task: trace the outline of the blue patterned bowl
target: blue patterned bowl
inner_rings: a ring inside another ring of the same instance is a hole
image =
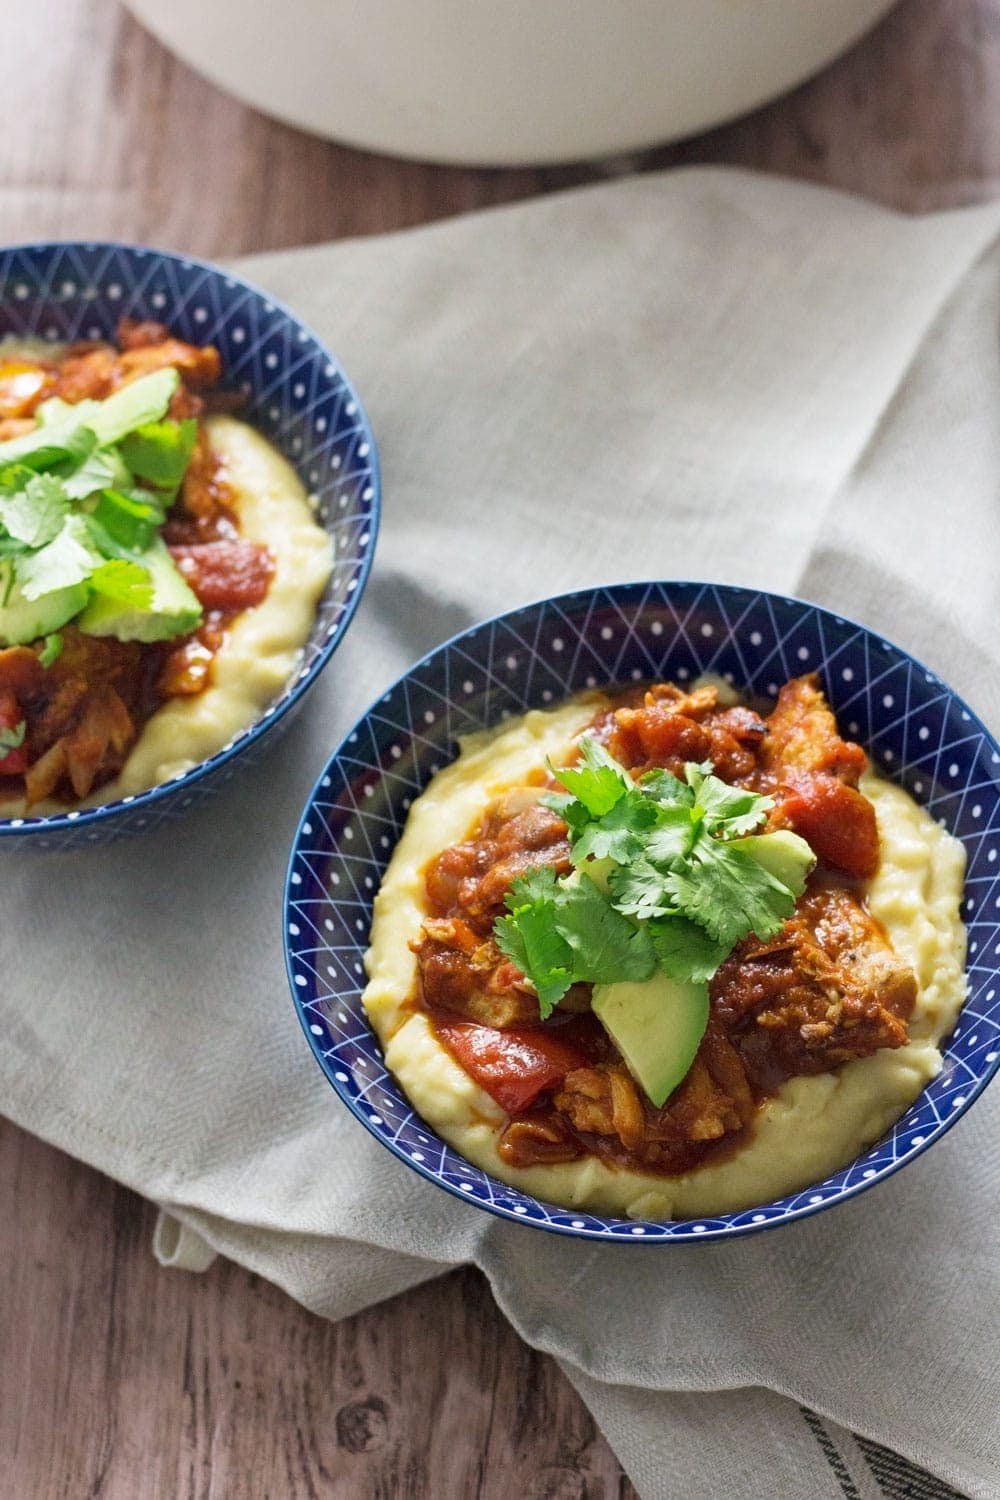
[[[296,1009],[318,1063],[349,1110],[400,1159],[438,1185],[498,1215],[586,1239],[651,1241],[729,1238],[813,1214],[886,1178],[937,1140],[985,1088],[1000,1062],[1000,748],[972,712],[941,680],[899,648],[862,627],[805,602],[735,587],[655,581],[592,589],[529,605],[459,635],[419,662],[370,709],[335,752],[309,799],[292,848],[285,897],[286,962]],[[641,1223],[566,1210],[523,1194],[469,1164],[426,1127],[384,1068],[381,1050],[359,1003],[373,897],[411,805],[435,771],[455,756],[457,737],[533,707],[556,703],[584,687],[652,678],[687,680],[710,671],[772,698],[788,676],[819,669],[842,728],[866,747],[875,765],[902,784],[965,844],[968,864],[964,917],[969,933],[969,998],[947,1047],[943,1069],[882,1141],[841,1171],[789,1197],[716,1218]]]
[[[345,634],[369,575],[379,520],[379,472],[372,430],[351,384],[333,356],[291,312],[236,275],[200,261],[158,250],[110,243],[56,242],[0,249],[0,336],[32,336],[54,341],[111,337],[121,315],[164,321],[181,340],[216,344],[222,355],[224,387],[241,391],[247,399],[243,414],[287,457],[316,502],[318,518],[335,540],[335,564],[298,672],[266,712],[222,750],[190,771],[147,792],[90,810],[0,821],[0,839],[15,840],[18,848],[62,850],[108,842],[122,835],[146,831],[193,808],[254,759],[267,732],[285,725]]]

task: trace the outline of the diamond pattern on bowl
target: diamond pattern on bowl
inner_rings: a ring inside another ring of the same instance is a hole
[[[240,391],[247,400],[241,415],[262,431],[293,465],[315,504],[317,517],[335,542],[334,568],[297,673],[265,713],[221,751],[182,777],[140,795],[88,811],[0,821],[0,837],[15,838],[17,848],[68,850],[151,829],[190,810],[225,785],[238,765],[248,765],[263,733],[282,725],[339,644],[361,596],[371,564],[379,520],[379,475],[373,435],[357,396],[335,358],[292,313],[237,276],[206,263],[157,250],[116,244],[55,243],[0,250],[0,336],[35,337],[57,342],[112,337],[120,316],[163,320],[181,340],[217,344],[223,360],[223,387]]]
[[[739,588],[693,583],[641,583],[590,590],[524,607],[458,636],[418,663],[370,709],[335,752],[308,802],[292,851],[286,889],[286,960],[297,1011],[320,1065],[346,1105],[381,1141],[424,1176],[496,1213],[585,1238],[649,1241],[727,1238],[814,1213],[888,1176],[936,1140],[984,1088],[997,1069],[1000,1047],[1000,751],[980,721],[938,678],[897,647],[861,627],[807,603]],[[969,863],[963,915],[969,932],[969,996],[938,1075],[882,1141],[841,1171],[802,1191],[753,1209],[709,1219],[639,1224],[544,1204],[474,1168],[424,1126],[383,1066],[381,1050],[360,1005],[373,898],[411,805],[437,769],[456,756],[459,736],[591,686],[650,678],[689,679],[710,671],[754,692],[771,697],[789,676],[819,670],[842,728],[859,737],[877,767],[902,784],[964,843]]]

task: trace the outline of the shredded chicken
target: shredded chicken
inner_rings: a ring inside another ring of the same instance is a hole
[[[19,437],[32,430],[36,425],[33,418],[6,417],[0,419],[0,443]]]
[[[556,1110],[567,1117],[575,1130],[604,1139],[604,1148],[623,1149],[641,1165],[664,1169],[691,1161],[692,1146],[710,1144],[742,1130],[754,1114],[755,1104],[740,1057],[717,1023],[712,1021],[687,1076],[662,1108],[656,1110],[643,1096],[624,1064],[618,1061],[570,1072],[553,1101]]]
[[[816,674],[810,674],[789,681],[781,688],[774,708],[766,722],[766,733],[760,745],[759,768],[763,778],[771,777],[778,781],[802,773],[821,773],[834,776],[854,788],[868,760],[860,746],[843,740],[838,731],[835,717],[821,689]]]
[[[232,515],[232,494],[218,460],[212,451],[205,428],[201,425],[181,487],[181,500],[186,517],[195,523],[192,532],[179,535],[175,526],[173,534],[168,530],[168,541],[198,541],[206,526],[210,527],[212,536],[227,535],[234,537],[239,533]],[[224,523],[221,530],[219,524],[220,514]]]
[[[26,799],[29,806],[55,793],[61,782],[68,782],[76,798],[86,796],[95,784],[117,772],[136,735],[137,673],[141,650],[140,645],[84,635],[72,627],[63,628],[63,649],[58,659],[48,668],[41,667],[38,648],[21,646],[0,650],[0,692],[13,692],[26,717],[29,765],[24,774]]]
[[[512,1166],[527,1166],[542,1163],[552,1164],[574,1160],[580,1155],[580,1145],[565,1119],[553,1111],[540,1111],[513,1119],[503,1128],[498,1141],[498,1151],[502,1159]]]
[[[825,1071],[884,1047],[897,1048],[907,1041],[907,1021],[916,999],[916,979],[854,893],[835,888],[808,893],[778,937],[764,944],[751,936],[737,947],[712,982],[713,1011],[736,1035],[752,1069],[760,1073],[803,1074]]]
[[[503,1029],[530,1024],[538,1020],[538,1001],[534,991],[514,965],[505,959],[492,937],[481,938],[462,918],[444,918],[425,921],[419,940],[412,945],[419,961],[423,1002],[429,1007],[460,1015],[469,1020]]]
[[[120,349],[109,343],[97,342],[72,346],[63,359],[52,365],[52,378],[44,392],[43,399],[54,396],[73,404],[85,399],[103,399],[122,386],[155,370],[172,367],[178,370],[186,386],[197,388],[214,383],[222,375],[220,354],[213,346],[197,347],[172,337],[164,326],[156,323],[138,323],[122,318],[118,331]]]
[[[514,879],[539,866],[550,865],[560,874],[572,868],[566,826],[559,816],[532,799],[531,804],[507,816],[508,804],[494,806],[473,840],[448,849],[430,863],[425,881],[433,903],[444,910],[454,906],[479,932],[487,932],[504,908],[504,899]]]
[[[63,777],[67,777],[77,798],[86,797],[103,771],[112,773],[119,768],[135,733],[133,721],[116,691],[111,686],[88,690],[82,701],[81,710],[72,728],[55,741],[50,748],[30,765],[25,774],[27,800],[30,805],[52,794]]]

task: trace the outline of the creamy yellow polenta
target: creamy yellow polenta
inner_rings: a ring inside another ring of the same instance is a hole
[[[421,1116],[470,1162],[527,1192],[567,1206],[639,1218],[697,1217],[743,1209],[811,1184],[845,1164],[883,1134],[941,1067],[938,1042],[951,1031],[965,997],[965,934],[959,913],[964,867],[963,848],[901,789],[867,772],[861,786],[876,808],[882,848],[881,869],[867,891],[869,905],[917,976],[919,989],[907,1046],[852,1061],[835,1073],[789,1079],[761,1108],[752,1138],[732,1157],[673,1178],[613,1167],[595,1158],[521,1169],[506,1166],[495,1146],[506,1115],[437,1042],[425,1015],[403,1006],[414,987],[417,962],[407,943],[417,935],[426,909],[423,880],[426,863],[445,846],[464,840],[491,800],[552,757],[557,763],[595,712],[593,698],[547,712],[534,711],[493,731],[467,738],[456,761],[437,776],[415,804],[376,898],[364,1005],[385,1050],[386,1063]]]
[[[245,423],[226,416],[214,416],[206,424],[211,445],[222,461],[244,539],[267,546],[274,560],[274,572],[264,602],[242,613],[234,622],[214,660],[209,688],[196,697],[169,699],[147,722],[118,777],[78,804],[83,809],[141,792],[184,773],[228,744],[239,733],[249,727],[289,680],[299,661],[332,567],[332,540],[315,519],[302,484],[288,463],[261,434]],[[48,801],[32,805],[31,816],[66,811],[64,804]],[[0,817],[24,815],[24,802],[0,801]]]

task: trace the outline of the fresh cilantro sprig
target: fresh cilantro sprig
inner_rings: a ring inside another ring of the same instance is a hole
[[[11,540],[22,544],[25,550],[44,546],[57,536],[70,509],[70,502],[60,481],[50,474],[37,474],[27,469],[24,485],[5,492],[0,492],[0,522]]]
[[[646,980],[655,972],[656,956],[649,935],[623,917],[590,879],[558,879],[551,866],[543,866],[514,881],[506,899],[509,915],[497,919],[494,930],[498,946],[532,982],[538,994],[541,1019],[546,1019],[574,982],[608,983],[619,979]]]
[[[167,421],[151,422],[134,430],[121,441],[119,448],[122,458],[135,477],[154,487],[172,499],[179,487],[191,457],[197,437],[197,423],[193,418],[179,422]]]
[[[73,586],[86,581],[100,563],[100,556],[91,545],[84,518],[75,514],[68,514],[53,537],[40,547],[17,556],[14,561],[14,573],[25,598],[32,601],[57,590]]]
[[[714,776],[711,762],[685,764],[683,781],[665,770],[650,771],[637,782],[593,737],[581,738],[579,765],[549,769],[567,791],[550,793],[541,800],[566,820],[575,872],[558,878],[551,868],[538,869],[513,883],[507,899],[508,915],[498,918],[494,930],[498,945],[535,986],[544,1020],[574,981],[600,983],[649,979],[658,964],[674,980],[706,983],[739,941],[752,932],[764,940],[776,934],[795,908],[796,893],[773,874],[740,841],[760,827],[774,800],[726,783]]]
[[[678,913],[699,926],[728,953],[738,941],[752,932],[763,939],[775,936],[794,909],[795,895],[752,857],[735,846],[704,835],[697,842],[685,867],[664,871],[663,884],[669,901],[668,916]]]

